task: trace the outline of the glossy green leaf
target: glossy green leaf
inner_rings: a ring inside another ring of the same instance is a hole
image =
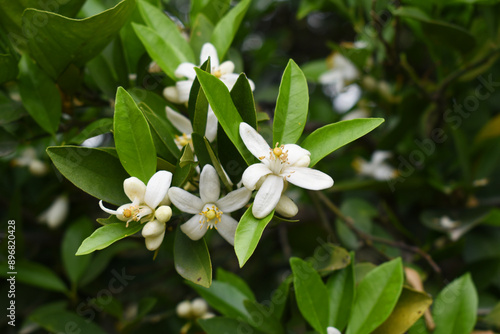
[[[234,247],[239,263],[240,267],[243,267],[255,250],[265,228],[271,220],[274,214],[274,210],[267,216],[261,219],[255,218],[252,213],[252,204],[242,216],[239,222],[236,230]]]
[[[54,271],[43,265],[35,262],[31,262],[26,260],[18,259],[15,264],[15,272],[18,274],[14,276],[17,283],[18,282],[41,288],[45,290],[67,293],[68,289],[65,284]],[[0,264],[0,276],[10,278],[9,272],[13,272],[8,267],[6,262]]]
[[[123,181],[129,177],[116,157],[104,151],[99,149],[71,146],[47,147],[47,153],[58,170],[70,181],[76,186],[84,191],[97,198],[112,204],[119,205],[129,202],[123,190]]]
[[[159,156],[164,157],[168,161],[175,164],[175,162],[180,156],[180,151],[175,142],[175,133],[172,132],[168,123],[168,121],[159,116],[155,113],[146,105],[139,105],[139,107],[143,113],[147,120],[150,127],[151,134],[155,145],[156,150]]]
[[[91,234],[93,230],[92,222],[87,217],[82,217],[82,218],[72,223],[68,229],[67,229],[62,241],[61,250],[62,258],[66,273],[68,276],[72,284],[76,285],[87,269],[91,261],[91,255],[81,256],[74,256],[79,246],[87,236]]]
[[[207,17],[207,16],[202,13],[198,13],[194,22],[191,29],[190,40],[189,42],[194,54],[200,56],[202,47],[205,43],[209,42],[214,28],[214,26],[211,21]]]
[[[123,166],[130,175],[138,178],[146,184],[149,180],[156,170],[156,151],[150,130],[147,122],[144,116],[135,103],[133,99],[127,91],[120,87],[117,92],[116,97],[114,120],[114,134],[116,150]]]
[[[327,287],[329,298],[329,325],[333,326],[341,331],[346,327],[352,307],[354,299],[355,289],[354,266],[354,261],[352,260],[349,266],[348,266],[343,269],[333,272],[327,282]]]
[[[232,190],[232,184],[228,178],[227,179],[227,175],[221,165],[209,141],[208,141],[205,136],[204,140],[206,148],[206,150],[209,155],[212,166],[215,168],[220,179],[224,185],[227,190],[230,191]]]
[[[299,258],[291,257],[290,263],[293,274],[293,280],[297,304],[302,315],[313,328],[318,332],[322,334],[326,334],[326,329],[328,325],[329,315],[329,307],[328,292],[320,276],[313,268],[310,264]]]
[[[252,291],[246,282],[242,278],[235,274],[231,272],[225,270],[218,266],[217,271],[217,280],[221,282],[226,282],[230,284],[235,287],[249,299],[255,301],[256,299]]]
[[[414,290],[410,288],[404,287],[395,308],[387,320],[372,333],[375,334],[403,334],[420,318],[432,303],[432,298],[425,293]]]
[[[227,317],[213,317],[215,318],[203,319],[199,319],[198,323],[203,330],[208,334],[234,333],[243,333],[262,334],[263,332],[257,330],[252,327],[248,324],[242,321]]]
[[[395,306],[401,293],[404,280],[402,262],[400,258],[385,263],[370,271],[361,281],[357,287],[356,294],[351,314],[349,320],[346,334],[369,334],[380,325],[388,318]]]
[[[434,334],[470,334],[476,323],[478,303],[478,295],[470,275],[468,273],[454,280],[454,281],[445,287],[436,298],[434,307],[432,312],[436,326]]]
[[[189,62],[196,63],[197,61],[190,46],[186,40],[182,35],[177,25],[161,10],[145,1],[138,1],[138,8],[147,26],[155,30],[168,43],[170,43],[175,46],[177,50],[185,56]]]
[[[25,54],[22,57],[19,63],[19,89],[24,106],[29,113],[38,124],[46,131],[53,134],[57,131],[62,113],[62,105],[60,93],[52,79],[43,71]]]
[[[231,90],[230,93],[232,100],[236,108],[244,121],[253,127],[257,129],[257,118],[254,98],[250,84],[245,74],[243,73],[239,75],[238,79]]]
[[[134,234],[138,232],[144,227],[142,223],[133,221],[128,224],[128,228],[126,222],[108,224],[97,229],[88,237],[81,244],[76,253],[77,256],[81,255],[85,255],[105,248],[117,241]]]
[[[223,17],[215,26],[211,38],[211,42],[215,47],[218,52],[219,60],[222,60],[230,46],[247,11],[251,2],[250,0],[242,0]]]
[[[204,136],[206,131],[208,110],[209,106],[208,101],[204,92],[199,82],[198,78],[195,78],[191,87],[188,104],[188,108],[189,118],[192,122],[193,132],[197,133],[202,136]],[[207,59],[200,67],[204,71],[210,73],[211,64],[211,60]]]
[[[326,156],[341,147],[365,135],[377,127],[385,120],[381,118],[368,118],[366,119],[358,119],[342,121],[336,123],[330,124],[316,130],[307,137],[300,145],[301,147],[310,151],[311,155],[311,160],[310,167],[314,166],[319,161]]]
[[[298,65],[294,61],[290,59],[282,77],[274,115],[273,128],[273,143],[288,144],[295,144],[300,137],[304,128],[307,118],[309,103],[309,98],[307,82],[305,77]]]
[[[253,156],[246,148],[239,134],[239,125],[243,120],[232,101],[230,94],[225,84],[214,76],[200,69],[196,68],[195,69],[198,78],[207,98],[219,122],[230,139],[248,164],[252,164],[256,160]]]
[[[207,151],[207,147],[205,143],[205,138],[196,133],[193,132],[191,135],[192,142],[193,144],[194,150],[196,153],[196,157],[198,158],[198,162],[201,169],[207,164],[213,165],[209,152]]]
[[[314,256],[309,262],[312,264],[314,269],[322,276],[326,275],[333,271],[341,269],[347,267],[351,262],[351,258],[347,250],[342,247],[329,243],[323,243],[314,250]]]
[[[37,38],[27,38],[29,54],[53,79],[57,79],[66,69],[71,64],[81,66],[101,52],[116,35],[129,18],[135,7],[135,0],[124,0],[114,7],[99,14],[85,19],[71,19],[57,14],[35,9],[26,9],[23,14],[23,31],[27,31]],[[40,22],[46,22],[42,26]]]
[[[83,129],[80,133],[69,140],[69,143],[76,144],[82,144],[85,140],[93,137],[99,135],[110,132],[113,128],[113,120],[110,118],[103,118],[93,122]]]
[[[203,239],[195,241],[192,240],[182,232],[180,228],[177,228],[174,244],[174,259],[176,271],[184,278],[196,284],[207,288],[211,286],[212,282],[212,266],[209,252],[205,240]]]

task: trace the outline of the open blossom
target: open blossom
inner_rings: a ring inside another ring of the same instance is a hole
[[[357,69],[351,61],[339,53],[335,53],[327,59],[328,67],[329,65],[330,70],[322,74],[319,78],[319,82],[324,85],[330,86],[336,94],[340,93],[348,84],[355,80],[359,77],[359,73]]]
[[[168,119],[172,124],[176,128],[183,134],[179,136],[177,134],[174,139],[178,148],[181,149],[188,144],[193,148],[192,140],[191,136],[193,132],[193,128],[191,123],[189,119],[180,113],[175,111],[171,108],[167,106],[166,109],[166,114]],[[205,133],[205,137],[211,142],[216,138],[217,132],[217,119],[213,111],[209,108],[207,115],[207,120]]]
[[[341,334],[341,332],[337,329],[334,327],[328,327],[327,330],[327,334]]]
[[[196,75],[194,68],[198,66],[188,62],[180,64],[174,73],[179,79],[184,77],[187,79],[176,82],[176,86],[165,87],[163,94],[167,100],[180,104],[188,102],[190,91]],[[218,54],[214,46],[210,43],[205,43],[202,48],[200,58],[200,66],[210,57],[211,67],[211,73],[218,78],[231,90],[240,75],[234,73],[235,64],[231,61],[226,61],[221,64],[219,64]],[[250,85],[253,91],[254,87],[253,82],[249,80]]]
[[[220,182],[215,168],[210,165],[205,165],[201,173],[199,182],[200,198],[180,188],[172,187],[168,192],[169,197],[173,204],[183,212],[196,214],[180,227],[187,236],[193,240],[198,240],[204,236],[208,229],[214,228],[218,231],[220,235],[232,245],[234,245],[234,238],[237,225],[237,221],[227,214],[241,208],[247,204],[252,192],[245,188],[238,189],[229,193],[224,197],[219,199],[220,193]]]
[[[385,162],[392,154],[387,151],[375,151],[372,155],[371,160],[367,161],[361,158],[357,158],[353,163],[354,167],[359,174],[372,177],[377,180],[384,181],[392,179],[397,177],[397,171],[391,166]]]
[[[172,177],[172,173],[165,171],[158,171],[149,180],[147,186],[140,180],[135,177],[127,178],[124,182],[124,191],[131,202],[121,206],[116,210],[105,208],[101,200],[99,204],[102,210],[108,213],[116,216],[119,220],[127,222],[127,226],[132,221],[139,221],[142,223],[147,222],[143,229],[142,233],[146,240],[146,247],[150,250],[155,250],[160,246],[163,239],[167,221],[170,220],[172,213],[169,206],[170,202],[167,193],[171,183]]]
[[[243,185],[250,190],[259,188],[253,204],[252,211],[253,215],[257,218],[262,218],[266,216],[274,209],[281,205],[290,205],[290,199],[281,195],[287,182],[289,182],[304,189],[315,190],[319,190],[328,188],[332,186],[334,182],[332,178],[326,174],[308,167],[310,162],[310,152],[295,144],[288,144],[279,146],[278,142],[272,149],[260,134],[256,130],[246,123],[242,122],[240,125],[239,132],[242,139],[248,150],[262,162],[255,164],[248,167],[244,172],[242,177]]]

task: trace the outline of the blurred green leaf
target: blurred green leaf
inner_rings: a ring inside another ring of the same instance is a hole
[[[351,263],[351,258],[348,252],[343,248],[330,243],[323,243],[315,249],[314,255],[309,262],[311,263],[313,267],[321,276],[325,276],[333,271],[341,269],[346,267]]]
[[[240,267],[243,267],[255,250],[265,228],[271,220],[274,214],[274,210],[267,216],[261,219],[255,218],[252,213],[252,204],[242,216],[239,222],[236,230],[234,246]]]
[[[246,282],[242,278],[235,274],[225,270],[218,266],[217,271],[217,280],[221,282],[225,282],[230,284],[235,287],[249,299],[255,301],[256,299],[252,291]]]
[[[133,221],[129,223],[124,222],[105,225],[95,230],[90,236],[85,239],[79,247],[75,255],[85,255],[105,248],[117,241],[134,234],[142,230],[143,226],[140,222]]]
[[[116,157],[99,149],[71,146],[47,147],[47,153],[58,170],[70,181],[76,186],[84,191],[97,198],[112,204],[119,205],[129,202],[129,200],[123,192],[123,181],[129,177]]]
[[[19,63],[19,89],[24,106],[36,122],[46,131],[54,135],[58,129],[62,111],[62,107],[61,96],[57,87],[51,78],[44,72],[25,54],[22,57]]]
[[[17,259],[15,265],[14,272],[16,272],[15,279],[16,281],[47,290],[65,293],[68,293],[68,288],[56,273],[47,267],[41,264],[21,259]],[[0,264],[0,270],[1,268],[0,276],[4,277],[8,279],[11,277],[8,273],[13,271],[7,266],[7,262],[5,262]]]
[[[195,17],[197,18],[201,14],[205,15],[211,24],[216,24],[224,15],[230,7],[230,0],[220,0],[216,1],[206,0],[192,0],[191,3],[190,14],[190,18],[191,22],[195,22]]]
[[[226,317],[213,317],[215,318],[203,319],[199,319],[198,323],[203,330],[208,334],[234,333],[238,333],[240,331],[244,331],[248,333],[257,334],[262,334],[263,332],[257,330],[251,327],[246,323],[232,318]]]
[[[328,324],[333,326],[341,331],[346,327],[352,307],[354,298],[355,290],[354,267],[354,260],[351,260],[351,263],[346,267],[340,270],[338,270],[332,273],[327,282],[327,287],[329,298],[329,319]]]
[[[67,274],[72,284],[76,286],[88,267],[91,261],[91,255],[83,256],[74,256],[79,246],[88,235],[92,233],[93,227],[92,223],[87,217],[82,217],[71,224],[69,228],[67,229],[62,241],[61,252],[63,263]]]
[[[16,58],[11,54],[0,54],[0,84],[16,79],[18,72],[18,67]]]
[[[209,42],[214,28],[214,26],[211,22],[207,17],[207,16],[202,13],[198,13],[195,20],[193,22],[191,30],[190,38],[189,42],[194,54],[200,56],[202,47],[205,43]],[[210,3],[215,3],[218,1],[213,1]]]
[[[307,82],[305,77],[298,65],[294,61],[290,59],[282,77],[274,116],[273,127],[273,144],[278,143],[281,145],[286,144],[295,144],[302,134],[307,118],[309,103],[309,98]]]
[[[177,228],[174,244],[174,259],[176,271],[184,278],[196,284],[207,288],[211,286],[212,282],[212,266],[209,252],[205,240],[203,239],[195,241],[192,240],[182,232],[180,228]]]
[[[244,301],[244,305],[247,310],[253,317],[250,318],[249,324],[258,329],[266,333],[271,334],[283,334],[283,328],[280,323],[279,320],[274,317],[267,307],[253,300],[248,299]]]
[[[106,133],[110,132],[113,128],[113,120],[110,118],[102,118],[93,122],[83,129],[80,133],[69,140],[69,143],[76,144],[81,144],[87,139]]]

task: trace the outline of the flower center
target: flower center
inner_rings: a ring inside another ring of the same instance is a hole
[[[183,147],[187,145],[192,143],[192,141],[191,136],[184,133],[181,136],[175,135],[175,139],[174,140],[177,146]]]
[[[127,220],[127,226],[128,228],[128,224],[132,221],[139,221],[143,218],[150,215],[152,211],[149,207],[145,206],[138,206],[130,205],[130,206],[123,210],[123,216],[128,219]]]
[[[223,75],[222,74],[220,70],[215,70],[213,73],[214,76],[218,78],[219,78]]]
[[[284,150],[284,145],[279,146],[279,143],[276,143],[275,147],[271,149],[270,150],[268,161],[268,167],[272,170],[274,174],[279,175],[281,174],[283,168],[287,163],[288,165],[288,150]],[[264,160],[265,158],[264,156],[259,158],[260,160]]]
[[[214,205],[210,206],[212,207],[206,206],[205,210],[199,213],[202,217],[201,217],[199,222],[201,225],[200,224],[200,229],[204,226],[205,222],[207,225],[207,229],[210,228],[214,228],[214,226],[217,230],[216,224],[220,222],[223,212],[220,210]]]

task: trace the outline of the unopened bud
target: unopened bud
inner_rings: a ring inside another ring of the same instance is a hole
[[[192,307],[191,302],[190,302],[186,300],[178,304],[176,308],[176,312],[179,317],[184,318],[190,318],[192,314]]]
[[[208,310],[208,306],[205,300],[201,298],[195,298],[191,303],[191,309],[194,317],[200,318],[205,314],[206,314]]]
[[[165,223],[170,220],[170,219],[172,215],[172,211],[170,207],[163,205],[165,206],[161,206],[156,210],[155,215],[155,216],[159,222]]]

